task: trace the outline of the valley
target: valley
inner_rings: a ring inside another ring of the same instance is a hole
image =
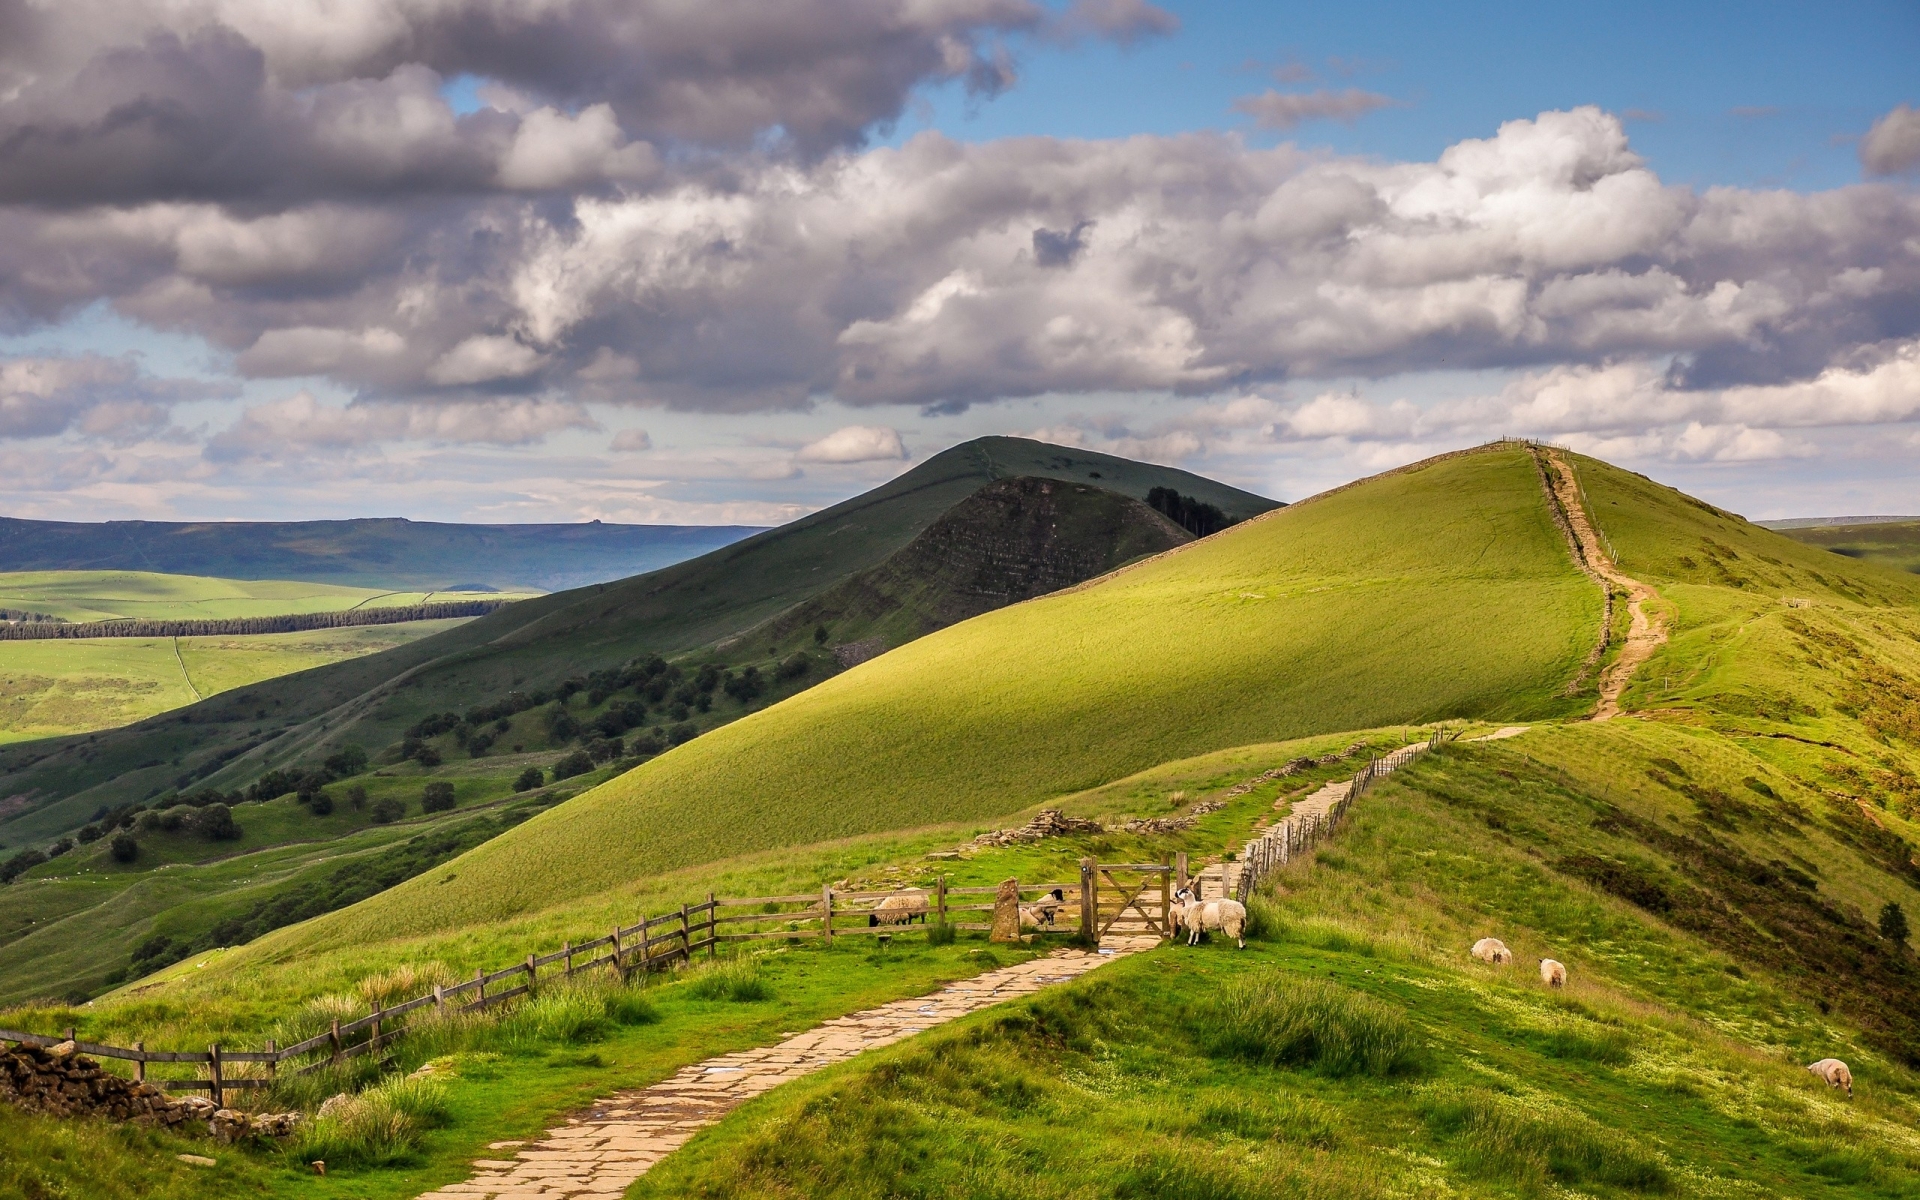
[[[1563,450],[1499,443],[1417,464],[1244,520],[1205,539],[1031,466],[975,482],[814,585],[791,586],[758,565],[759,594],[700,601],[712,564],[676,567],[621,595],[535,600],[445,633],[445,651],[391,651],[428,693],[334,690],[276,718],[277,682],[243,691],[264,718],[231,713],[55,748],[44,769],[13,750],[9,778],[71,790],[12,820],[57,831],[85,804],[131,813],[132,787],[103,756],[174,739],[182,805],[144,807],[126,826],[153,872],[114,865],[104,833],[22,873],[2,891],[0,976],[17,1001],[0,1025],[165,1046],[288,1044],[433,979],[451,983],[709,896],[782,896],[1078,878],[1080,861],[1228,866],[1250,836],[1368,757],[1439,733],[1440,747],[1368,788],[1328,840],[1274,871],[1248,897],[1250,942],[1158,947],[765,1092],[657,1162],[629,1195],[1027,1195],[1213,1195],[1920,1195],[1920,974],[1898,915],[1920,906],[1920,579],[1788,539],[1604,462]],[[84,1129],[0,1108],[0,1123],[48,1179],[98,1195],[283,1194],[403,1197],[458,1183],[586,1103],[1048,950],[910,926],[889,938],[773,938],[663,972],[556,985],[498,1014],[433,1020],[391,1044],[393,1073],[432,1067],[403,1102],[368,1059],[276,1087],[275,1102],[311,1106],[341,1087],[392,1096],[405,1136],[380,1142],[326,1120],[289,1151],[222,1149],[204,1172],[172,1157],[200,1144],[171,1134]],[[456,680],[515,677],[547,696],[498,715],[427,702]],[[86,1005],[29,997],[110,964],[127,973]],[[977,838],[1045,809],[1086,824],[1032,841]],[[263,906],[329,890],[351,904],[261,929]],[[607,667],[540,676],[538,651],[604,645]],[[222,803],[242,832],[225,844],[196,835],[190,816]],[[1832,1092],[1803,1068],[1823,1056],[1852,1065],[1854,1095]],[[1514,948],[1515,966],[1475,963],[1465,948],[1488,935]],[[426,787],[453,782],[453,808],[425,813]],[[1566,964],[1564,989],[1539,981],[1540,958]],[[676,591],[693,612],[633,610]],[[273,771],[287,790],[232,800]],[[795,533],[875,529],[845,516]],[[136,964],[140,943],[162,933],[173,944]],[[592,632],[591,611],[638,633]]]

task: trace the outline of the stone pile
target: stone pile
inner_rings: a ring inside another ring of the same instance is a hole
[[[79,1054],[74,1042],[67,1041],[45,1048],[21,1044],[0,1048],[0,1099],[24,1111],[63,1117],[97,1116],[184,1131],[202,1123],[216,1140],[228,1143],[247,1136],[283,1137],[292,1132],[301,1117],[297,1112],[260,1116],[232,1109],[219,1108],[205,1096],[170,1097],[161,1087],[107,1072],[95,1060]]]
[[[977,836],[972,844],[984,847],[1000,847],[1030,843],[1047,838],[1082,833],[1101,833],[1105,829],[1098,821],[1069,817],[1059,810],[1049,809],[1042,811],[1025,826],[1017,829],[992,831]]]

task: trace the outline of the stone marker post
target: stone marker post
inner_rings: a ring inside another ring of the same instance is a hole
[[[1010,878],[1000,883],[996,894],[990,938],[993,942],[1017,942],[1019,938],[1019,892],[1017,880]]]

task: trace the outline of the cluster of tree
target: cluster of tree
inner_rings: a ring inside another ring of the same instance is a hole
[[[54,615],[37,612],[0,607],[0,620],[10,624],[27,623],[43,623],[66,624],[66,619]]]
[[[154,620],[142,619],[88,622],[56,622],[46,621],[0,624],[0,640],[36,640],[62,638],[223,636],[268,634],[401,623],[452,618],[482,616],[512,602],[504,600],[477,600],[275,616],[217,619]]]
[[[184,833],[209,841],[236,840],[244,833],[233,817],[226,794],[209,789],[191,796],[172,797],[164,805],[134,804],[96,811],[92,820],[73,835],[59,838],[43,849],[25,848],[0,864],[0,884],[9,884],[29,869],[69,853],[79,845],[88,845],[110,837],[109,852],[115,861],[125,863],[137,860],[140,846],[132,833]]]
[[[386,851],[342,864],[323,878],[291,887],[259,902],[246,912],[224,919],[197,937],[172,938],[164,934],[149,938],[134,948],[127,966],[106,977],[109,985],[156,970],[190,955],[218,947],[240,945],[274,929],[350,905],[443,863],[526,819],[531,813],[526,809],[479,817],[450,828],[424,833]]]
[[[1198,537],[1204,537],[1229,527],[1235,522],[1218,507],[1184,495],[1172,488],[1156,487],[1149,490],[1147,501],[1150,506]]]
[[[296,794],[302,804],[313,807],[327,784],[359,774],[365,770],[369,762],[367,752],[358,746],[347,745],[333,752],[318,766],[302,766],[274,769],[263,775],[244,791],[244,800],[265,801],[290,793]],[[331,798],[318,802],[324,806],[316,810],[318,816],[332,811]],[[236,802],[242,793],[235,792]]]

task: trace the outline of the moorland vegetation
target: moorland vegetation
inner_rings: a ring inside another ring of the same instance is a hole
[[[1509,443],[1422,463],[1265,516],[1063,592],[1000,609],[925,636],[660,754],[369,900],[231,948],[202,951],[81,1008],[35,1005],[0,1021],[183,1046],[292,1036],[437,972],[452,979],[715,892],[765,895],[843,887],[1070,878],[1079,857],[1142,862],[1179,852],[1216,861],[1343,766],[1274,778],[1274,766],[1362,742],[1381,751],[1446,725],[1457,738],[1369,791],[1335,839],[1277,872],[1254,898],[1250,947],[1163,948],[768,1093],[660,1163],[637,1195],[937,1196],[1920,1195],[1920,976],[1897,920],[1920,904],[1920,579],[1793,541],[1605,463],[1568,453],[1590,517],[1624,574],[1649,585],[1668,637],[1627,683],[1620,718],[1597,723],[1590,653],[1606,605],[1555,525],[1532,450]],[[357,1089],[366,1118],[314,1128],[342,1169],[317,1180],[292,1151],[226,1151],[201,1175],[172,1158],[195,1142],[0,1111],[17,1178],[98,1195],[272,1194],[406,1196],[458,1179],[491,1142],[532,1136],[578,1105],[698,1061],[1033,951],[915,933],[884,943],[761,946],[735,962],[555,999],[398,1042],[395,1073],[438,1062],[433,1095],[403,1095],[369,1066],[308,1087]],[[970,835],[1047,805],[1109,826],[1024,845],[981,849]],[[1851,1100],[1803,1069],[1829,1055],[1853,1065]],[[1518,967],[1480,965],[1465,950],[1490,933],[1516,949]],[[1124,832],[1119,818],[1196,814],[1168,832]],[[1550,990],[1530,968],[1545,956],[1568,964],[1568,986]],[[422,749],[460,735],[419,730]]]

